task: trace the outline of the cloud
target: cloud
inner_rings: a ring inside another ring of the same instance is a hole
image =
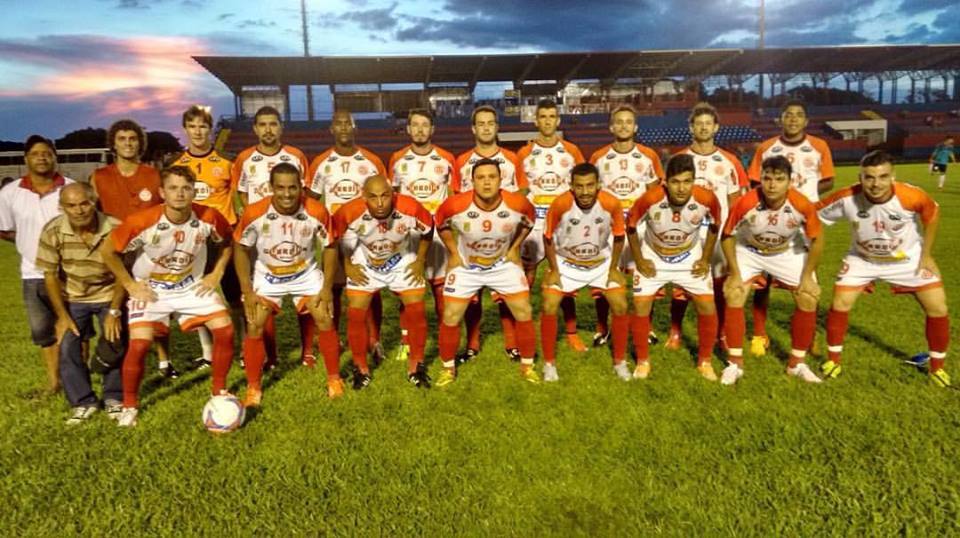
[[[237,23],[237,28],[241,29],[258,28],[267,28],[276,27],[277,23],[274,21],[269,21],[265,19],[246,19]]]
[[[399,17],[393,14],[399,4],[395,2],[388,7],[376,8],[346,12],[341,14],[329,13],[322,13],[316,17],[322,27],[328,28],[337,27],[344,23],[352,23],[362,29],[370,31],[380,31],[391,30],[397,27],[399,23]]]

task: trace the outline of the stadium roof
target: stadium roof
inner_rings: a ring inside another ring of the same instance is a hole
[[[561,86],[572,80],[658,79],[668,77],[701,78],[718,75],[738,75],[810,73],[864,73],[928,71],[960,71],[960,44],[942,45],[894,45],[745,49],[655,50],[643,51],[550,53],[483,55],[387,56],[239,57],[197,56],[193,58],[235,92],[245,86],[276,85],[296,85],[421,83],[426,84],[469,83],[472,88],[477,82],[510,81],[521,84],[526,81],[556,80]]]

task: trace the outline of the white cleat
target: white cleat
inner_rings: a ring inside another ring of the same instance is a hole
[[[555,382],[559,381],[558,373],[555,364],[549,363],[544,363],[543,370],[543,382]]]
[[[118,421],[118,426],[128,428],[137,426],[138,422],[137,418],[138,416],[138,409],[136,408],[124,407],[121,412]]]
[[[633,378],[632,372],[630,371],[626,361],[625,360],[615,364],[613,368],[616,375],[623,381],[631,381]]]
[[[733,385],[744,375],[744,370],[734,363],[730,363],[722,372],[720,381],[721,385]]]
[[[798,365],[792,368],[787,368],[787,374],[798,378],[808,383],[821,383],[822,379],[817,376],[809,367],[806,363],[799,363]]]

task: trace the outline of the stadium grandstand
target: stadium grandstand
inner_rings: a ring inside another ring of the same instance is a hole
[[[791,48],[674,50],[484,55],[357,57],[193,57],[196,61],[227,86],[234,95],[234,115],[221,117],[218,146],[230,152],[256,143],[249,120],[258,107],[270,104],[283,112],[286,122],[285,140],[314,155],[332,144],[328,121],[334,107],[351,110],[358,119],[361,143],[385,158],[408,141],[403,129],[407,110],[428,107],[437,115],[435,143],[457,153],[474,145],[468,118],[475,105],[489,104],[501,111],[501,145],[516,149],[536,134],[531,122],[537,100],[554,98],[561,107],[563,137],[579,145],[587,154],[609,142],[608,113],[626,103],[638,110],[638,141],[665,152],[690,143],[686,114],[694,103],[707,99],[720,109],[722,125],[717,141],[730,149],[748,153],[752,144],[779,132],[778,105],[798,95],[808,96],[809,132],[827,140],[837,162],[857,160],[868,148],[882,147],[907,159],[925,159],[945,135],[960,132],[960,45],[795,47]],[[847,104],[833,104],[830,97],[842,89]],[[706,87],[723,90],[707,94]]]

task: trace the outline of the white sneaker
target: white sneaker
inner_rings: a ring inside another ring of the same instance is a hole
[[[722,372],[720,381],[721,385],[734,385],[743,375],[743,369],[734,363],[730,363]]]
[[[95,404],[90,406],[80,406],[74,407],[70,416],[66,421],[66,425],[78,425],[86,422],[99,410]]]
[[[787,374],[799,378],[804,381],[810,383],[821,383],[822,379],[817,376],[809,367],[806,363],[800,363],[795,367],[786,369]]]
[[[543,370],[543,381],[548,382],[555,382],[559,381],[558,373],[555,364],[549,363],[544,363]]]
[[[137,426],[138,422],[137,418],[138,416],[138,409],[136,408],[124,407],[122,411],[118,420],[118,426],[123,427],[133,427]]]
[[[624,360],[615,364],[613,368],[615,373],[621,380],[626,381],[631,381],[633,378],[632,371],[631,373],[627,364],[626,360]]]
[[[115,421],[118,420],[122,412],[123,407],[121,402],[117,400],[109,399],[104,402],[104,409],[107,414],[108,418]]]

